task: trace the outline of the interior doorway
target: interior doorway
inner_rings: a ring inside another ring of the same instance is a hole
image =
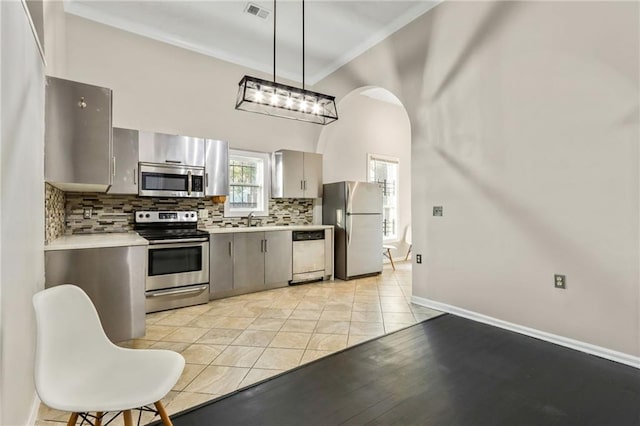
[[[319,138],[316,151],[323,154],[323,178],[326,183],[349,180],[360,181],[374,181],[380,183],[384,191],[384,215],[383,226],[384,244],[390,248],[389,253],[397,267],[411,257],[406,255],[410,249],[411,199],[411,128],[408,114],[400,99],[387,89],[375,86],[366,86],[354,90],[344,97],[337,105],[340,117],[338,121],[323,128]],[[385,268],[391,268],[391,261],[385,257]]]

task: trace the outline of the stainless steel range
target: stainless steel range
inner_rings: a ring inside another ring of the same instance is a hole
[[[134,229],[143,237],[149,241],[146,280],[146,313],[205,303],[209,301],[209,232],[197,230],[197,211],[136,211]]]

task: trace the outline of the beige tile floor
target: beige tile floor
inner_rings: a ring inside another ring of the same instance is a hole
[[[183,375],[164,401],[168,412],[172,414],[228,393],[348,347],[397,330],[440,314],[439,312],[411,304],[411,263],[398,261],[395,272],[387,265],[380,276],[347,281],[330,281],[276,289],[213,301],[207,304],[147,315],[147,331],[143,338],[121,343],[125,347],[170,349],[181,353],[187,361]],[[68,419],[68,414],[41,405],[37,426],[59,426]],[[144,413],[141,424],[151,421],[151,415]],[[110,424],[121,425],[121,417]]]

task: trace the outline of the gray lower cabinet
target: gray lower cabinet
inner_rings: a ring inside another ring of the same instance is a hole
[[[233,261],[233,252],[234,234],[219,234],[210,236],[210,295],[230,293],[233,289],[234,278]]]
[[[292,278],[292,231],[272,231],[264,233],[265,245],[265,276],[264,280],[266,288],[273,288],[287,285]]]
[[[215,234],[210,237],[210,299],[219,298],[272,288],[287,286],[292,277],[292,231],[270,231],[268,232],[243,232],[224,234]]]
[[[92,301],[97,311],[106,335],[114,342],[118,342],[144,336],[145,332],[145,285],[147,257],[147,246],[125,246],[115,247],[45,251],[45,287],[49,288],[63,284],[73,284],[83,289]]]
[[[233,255],[233,284],[234,290],[242,289],[248,292],[265,288],[264,281],[264,267],[265,263],[264,250],[264,232],[234,233]]]

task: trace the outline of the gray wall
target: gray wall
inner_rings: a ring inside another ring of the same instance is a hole
[[[423,253],[424,263],[413,267],[413,295],[631,355],[640,356],[638,195],[639,83],[639,5],[635,2],[445,2],[320,82],[318,88],[343,96],[355,88],[368,85],[382,86],[400,97],[409,113],[412,130],[412,208],[414,253]],[[553,273],[568,274],[568,289],[553,289]],[[430,216],[433,205],[445,206],[442,219]]]
[[[1,98],[0,121],[0,308],[1,315],[0,352],[1,365],[0,382],[0,424],[10,426],[28,424],[36,406],[33,372],[35,348],[35,322],[31,300],[33,294],[44,288],[44,167],[43,162],[44,142],[44,67],[24,9],[21,2],[0,2],[0,86]]]

